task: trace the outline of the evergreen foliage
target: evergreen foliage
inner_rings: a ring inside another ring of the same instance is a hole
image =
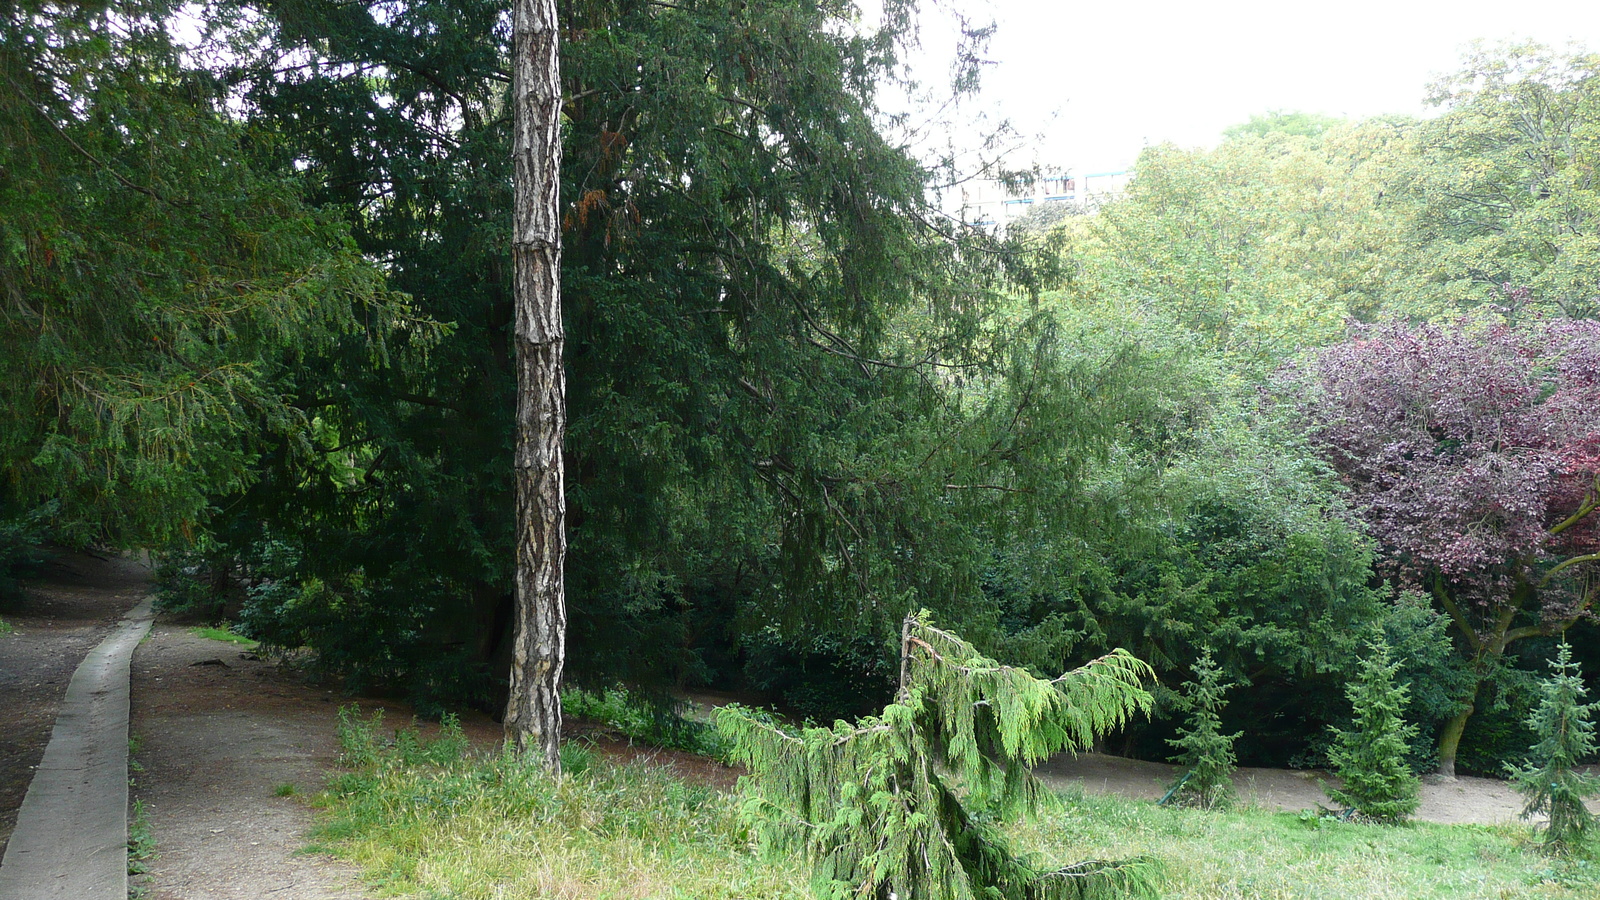
[[[44,545],[49,535],[45,520],[52,509],[48,507],[28,516],[12,519],[0,515],[0,608],[22,596],[21,580],[36,574],[49,557]]]
[[[1112,647],[1128,647],[1176,688],[1204,647],[1211,647],[1225,680],[1251,687],[1231,708],[1230,720],[1245,731],[1236,747],[1239,758],[1275,766],[1305,746],[1306,732],[1319,733],[1344,710],[1343,687],[1359,653],[1362,624],[1385,618],[1387,606],[1370,582],[1375,547],[1341,503],[1341,489],[1331,472],[1286,424],[1260,409],[1255,389],[1239,390],[1219,364],[1159,327],[1140,328],[1121,317],[1080,314],[1090,335],[1130,334],[1142,349],[1137,368],[1145,415],[1125,428],[1113,461],[1091,468],[1092,497],[1103,501],[1092,528],[1078,527],[1055,534],[1039,530],[1002,544],[983,582],[997,637],[975,616],[962,620],[960,630],[988,652],[1045,671],[1059,671]],[[1137,754],[1155,758],[1170,751],[1160,736],[1136,727]]]
[[[1378,624],[1394,658],[1400,663],[1396,677],[1409,688],[1407,720],[1418,726],[1407,761],[1417,773],[1436,771],[1439,762],[1437,735],[1441,727],[1461,711],[1461,698],[1468,694],[1474,676],[1469,661],[1463,659],[1450,634],[1454,626],[1447,614],[1434,608],[1430,597],[1418,590],[1403,590],[1384,608]],[[1500,768],[1497,761],[1490,769]]]
[[[1586,808],[1585,800],[1600,793],[1600,777],[1577,770],[1578,764],[1595,755],[1597,747],[1593,717],[1600,703],[1581,703],[1587,693],[1579,666],[1571,659],[1571,648],[1565,640],[1561,641],[1556,658],[1548,663],[1553,673],[1541,684],[1539,705],[1527,721],[1540,739],[1531,750],[1531,760],[1522,766],[1507,766],[1513,785],[1527,798],[1521,817],[1548,816],[1544,845],[1551,850],[1568,851],[1581,843],[1595,827],[1595,815]]]
[[[56,538],[67,542],[142,545],[191,536],[206,523],[214,496],[247,485],[263,436],[271,435],[298,453],[310,442],[310,415],[285,403],[275,375],[321,347],[342,343],[367,358],[380,357],[404,304],[384,289],[379,271],[357,253],[342,222],[305,206],[293,179],[262,172],[259,149],[265,137],[229,117],[224,90],[209,73],[188,68],[164,28],[174,4],[158,0],[103,5],[25,2],[0,8],[0,313],[0,522],[44,513]]]
[[[1149,710],[1150,697],[1140,684],[1153,673],[1146,664],[1119,650],[1049,681],[980,656],[967,641],[930,625],[925,610],[904,620],[902,639],[902,684],[898,697],[877,716],[792,733],[735,706],[719,711],[718,724],[733,745],[733,757],[752,771],[750,808],[760,816],[771,847],[801,851],[814,867],[816,890],[821,897],[899,897],[923,900],[1087,898],[1149,894],[1149,861],[1089,861],[1048,870],[1011,853],[995,819],[1032,808],[1038,788],[1028,768],[1059,750],[1086,750],[1098,736],[1125,723],[1134,712]]]
[[[1328,791],[1330,798],[1368,819],[1390,823],[1403,822],[1419,804],[1420,781],[1407,765],[1408,741],[1416,729],[1402,719],[1409,689],[1395,680],[1398,662],[1392,660],[1387,643],[1374,640],[1361,662],[1358,679],[1347,688],[1347,695],[1354,708],[1354,721],[1350,730],[1335,730],[1335,742],[1329,752],[1330,760],[1344,787]]]
[[[1229,735],[1222,732],[1220,714],[1227,704],[1224,695],[1231,686],[1223,683],[1223,673],[1213,660],[1208,647],[1194,666],[1195,679],[1184,684],[1185,704],[1188,708],[1188,724],[1179,728],[1179,736],[1168,742],[1180,751],[1174,761],[1185,768],[1186,773],[1174,789],[1173,800],[1205,808],[1224,808],[1232,804],[1234,797],[1231,775],[1235,769],[1234,741],[1240,734]]]

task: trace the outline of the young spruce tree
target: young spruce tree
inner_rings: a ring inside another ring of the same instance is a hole
[[[1595,826],[1595,816],[1585,807],[1585,799],[1600,793],[1600,778],[1576,769],[1577,764],[1596,753],[1595,725],[1591,718],[1600,703],[1581,703],[1587,693],[1578,664],[1571,660],[1570,647],[1563,639],[1556,659],[1548,663],[1554,673],[1542,683],[1540,704],[1527,721],[1540,740],[1531,748],[1531,760],[1523,767],[1507,766],[1513,784],[1526,798],[1522,818],[1543,814],[1550,818],[1545,833],[1545,847],[1553,851],[1567,851],[1580,844]]]
[[[1220,714],[1226,703],[1223,695],[1232,685],[1222,683],[1222,672],[1214,662],[1208,647],[1194,666],[1195,680],[1186,682],[1184,687],[1189,714],[1186,726],[1180,727],[1178,737],[1167,742],[1180,751],[1174,761],[1185,768],[1185,774],[1169,794],[1174,801],[1203,808],[1227,808],[1234,798],[1231,776],[1236,767],[1233,745],[1239,733],[1229,735],[1222,732]]]
[[[718,724],[734,745],[734,756],[751,771],[751,809],[760,815],[769,847],[802,852],[813,865],[818,896],[931,900],[1047,900],[1150,895],[1149,860],[1089,861],[1047,870],[1011,853],[994,821],[1032,808],[1038,791],[1028,767],[1062,749],[1088,749],[1096,736],[1123,724],[1136,711],[1149,712],[1150,698],[1141,683],[1154,674],[1148,665],[1120,649],[1049,681],[982,657],[965,640],[928,624],[926,611],[907,618],[903,624],[901,690],[879,716],[791,733],[730,706],[719,711]]]
[[[1419,804],[1420,781],[1406,763],[1409,739],[1417,728],[1403,719],[1409,688],[1394,681],[1399,664],[1391,659],[1388,644],[1379,640],[1369,644],[1369,653],[1362,659],[1358,679],[1347,687],[1347,697],[1354,706],[1355,720],[1351,731],[1335,731],[1335,742],[1328,755],[1344,789],[1327,791],[1332,799],[1368,819],[1390,823],[1403,822]]]

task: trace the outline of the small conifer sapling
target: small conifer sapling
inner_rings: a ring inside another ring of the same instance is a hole
[[[1386,642],[1374,641],[1361,662],[1357,680],[1347,687],[1346,695],[1354,707],[1354,723],[1350,731],[1335,730],[1335,741],[1328,754],[1344,788],[1327,792],[1334,801],[1370,820],[1389,823],[1403,822],[1419,805],[1420,782],[1406,762],[1409,741],[1417,727],[1406,723],[1403,717],[1409,689],[1395,680],[1399,663],[1391,660],[1390,650]]]
[[[1185,774],[1168,794],[1174,802],[1210,809],[1230,807],[1234,798],[1232,780],[1236,759],[1233,747],[1239,733],[1229,735],[1222,732],[1220,714],[1227,704],[1224,695],[1231,685],[1223,683],[1221,670],[1214,662],[1208,647],[1194,666],[1195,679],[1185,683],[1184,692],[1189,714],[1187,724],[1179,728],[1179,736],[1167,742],[1179,751],[1174,761],[1184,768]]]
[[[1049,681],[983,657],[961,638],[930,625],[925,611],[902,623],[902,688],[879,716],[790,732],[734,706],[720,709],[717,723],[732,745],[735,759],[750,769],[748,810],[756,815],[769,848],[801,852],[813,867],[813,886],[821,897],[926,900],[1078,900],[1152,895],[1151,863],[1145,859],[1081,862],[1056,868],[1042,867],[1011,852],[995,820],[1032,809],[1039,790],[1029,768],[1060,749],[1086,750],[1098,736],[1125,723],[1134,712],[1148,712],[1151,700],[1142,683],[1154,675],[1149,666],[1120,649]]]
[[[1600,793],[1600,778],[1577,769],[1578,764],[1595,754],[1597,748],[1593,715],[1600,703],[1581,703],[1587,694],[1579,667],[1571,658],[1570,647],[1564,639],[1559,646],[1557,658],[1549,663],[1552,673],[1540,686],[1540,703],[1526,722],[1538,738],[1526,766],[1507,766],[1513,786],[1526,797],[1522,818],[1544,815],[1549,818],[1544,837],[1546,849],[1566,853],[1579,845],[1595,827],[1595,816],[1585,807],[1585,800]]]

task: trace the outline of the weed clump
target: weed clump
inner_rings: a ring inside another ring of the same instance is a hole
[[[631,693],[620,686],[597,691],[569,689],[562,691],[562,707],[567,715],[599,722],[614,728],[630,740],[651,746],[678,750],[718,758],[726,758],[728,747],[718,730],[705,723],[684,718],[672,701],[646,699]]]

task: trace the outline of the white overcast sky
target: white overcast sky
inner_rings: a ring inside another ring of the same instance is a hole
[[[1560,48],[1572,43],[1600,53],[1600,0],[1411,0],[1319,2],[1236,0],[1057,2],[1050,0],[940,0],[979,20],[995,19],[999,28],[990,45],[981,106],[1008,118],[1023,134],[1043,136],[1009,161],[1063,166],[1081,174],[1130,168],[1142,146],[1169,141],[1185,146],[1214,146],[1223,128],[1272,109],[1354,117],[1391,113],[1423,114],[1426,85],[1437,76],[1456,70],[1469,41],[1531,39]]]

